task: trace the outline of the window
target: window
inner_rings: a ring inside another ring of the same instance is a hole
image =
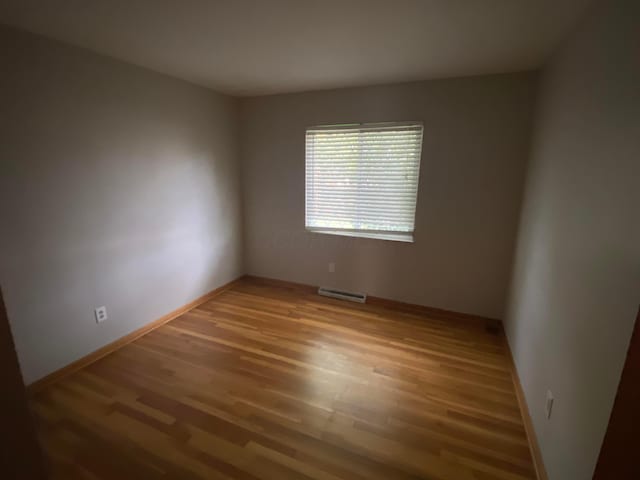
[[[421,123],[386,123],[311,127],[306,132],[306,229],[314,232],[412,242],[413,236],[423,131]]]

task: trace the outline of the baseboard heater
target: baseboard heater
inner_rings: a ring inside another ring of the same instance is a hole
[[[357,293],[323,287],[318,288],[318,294],[322,296],[330,297],[350,301],[360,303],[366,303],[366,294],[361,293]]]

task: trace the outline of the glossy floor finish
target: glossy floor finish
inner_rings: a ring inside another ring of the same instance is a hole
[[[533,466],[501,338],[473,324],[429,318],[422,315],[322,298],[303,290],[247,281],[37,394],[33,403],[40,435],[56,479],[138,479],[436,479],[469,480],[534,478]]]

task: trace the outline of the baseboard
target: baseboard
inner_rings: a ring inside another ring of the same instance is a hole
[[[306,293],[317,293],[317,287],[305,284],[270,278],[252,275],[245,275],[244,279],[253,283],[261,284],[270,286],[274,286],[284,288],[291,290],[300,291]]]
[[[439,319],[461,321],[475,323],[481,322],[485,327],[495,329],[499,328],[501,324],[500,320],[478,315],[464,313],[443,309],[393,300],[374,296],[367,296],[366,303],[409,313],[415,313]]]
[[[402,302],[385,298],[367,295],[366,304],[372,305],[408,313],[422,314],[431,318],[469,322],[476,325],[480,324],[488,328],[500,330],[501,326],[501,320],[476,315],[463,313],[437,308],[421,305]],[[311,285],[252,275],[246,275],[245,279],[257,283],[267,285],[280,287],[313,294],[317,293],[318,287]]]
[[[93,363],[198,306],[217,296],[242,281],[249,281],[255,283],[291,289],[308,293],[317,293],[317,287],[305,284],[250,275],[244,275],[223,285],[177,309],[115,341],[28,385],[27,392],[33,394],[69,375]],[[503,332],[502,336],[508,358],[512,378],[536,472],[537,480],[548,480],[546,472],[528,408],[506,336]],[[502,325],[499,320],[420,305],[407,303],[378,297],[367,296],[367,304],[414,313],[419,313],[438,318],[476,322],[481,321],[488,325]]]
[[[537,439],[530,413],[515,364],[509,344],[505,333],[503,332],[502,336],[504,343],[504,347],[508,357],[510,370],[514,386],[526,433],[531,454],[536,472],[537,480],[548,480],[548,478]]]
[[[391,309],[420,314],[441,319],[469,322],[476,325],[481,321],[487,327],[494,331],[502,337],[509,364],[510,371],[523,421],[536,473],[537,480],[548,480],[532,421],[510,348],[500,320],[421,305],[413,304],[372,296],[367,296],[366,304],[376,305]],[[307,293],[316,293],[318,288],[310,285],[262,277],[248,275],[244,278],[255,283],[286,288]]]
[[[144,335],[154,330],[194,308],[221,294],[235,285],[245,277],[242,276],[232,281],[227,283],[165,315],[158,319],[128,334],[75,361],[68,365],[51,373],[27,386],[27,393],[33,394],[69,375],[93,363],[111,353],[134,341]]]

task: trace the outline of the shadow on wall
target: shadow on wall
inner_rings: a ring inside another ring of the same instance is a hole
[[[640,63],[638,59],[640,2],[629,0],[603,0],[595,3],[582,23],[545,68],[542,75],[514,269],[506,327],[509,340],[549,476],[554,480],[591,478],[610,415],[638,307],[640,287],[640,190],[637,183],[640,176],[640,94]],[[551,390],[555,398],[551,418],[547,420],[544,407],[547,390]]]

